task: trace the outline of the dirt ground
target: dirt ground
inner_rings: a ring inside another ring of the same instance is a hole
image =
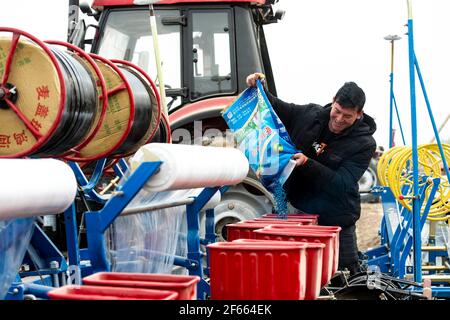
[[[382,206],[381,203],[361,203],[361,215],[359,220],[356,225],[357,225],[357,237],[358,247],[360,251],[364,252],[369,248],[374,247],[380,244],[380,241],[378,233],[379,231],[381,218],[383,214]]]

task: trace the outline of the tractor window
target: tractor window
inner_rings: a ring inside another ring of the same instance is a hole
[[[197,100],[204,96],[219,95],[223,93],[231,93],[235,91],[235,76],[232,65],[232,45],[230,33],[231,17],[230,12],[225,10],[221,12],[202,11],[191,11],[192,23],[192,62],[193,60],[191,100]]]
[[[100,55],[110,59],[121,59],[130,61],[136,64],[145,70],[156,84],[158,84],[153,42],[150,26],[149,10],[135,9],[133,10],[115,10],[110,12],[107,19],[104,33],[98,51]],[[162,25],[161,20],[165,17],[175,17],[180,16],[180,10],[157,10],[156,15],[158,36],[160,55],[166,88],[181,88],[181,25]],[[172,107],[181,103],[179,96],[177,101],[171,102]],[[167,102],[171,103],[170,98]]]

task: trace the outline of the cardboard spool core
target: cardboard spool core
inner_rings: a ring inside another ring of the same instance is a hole
[[[17,95],[17,99],[14,103],[18,108],[32,124],[35,129],[43,136],[49,135],[55,121],[59,121],[58,116],[61,98],[60,85],[56,68],[47,54],[44,50],[30,41],[20,39],[16,48],[10,68],[10,74],[7,82],[16,88]],[[8,107],[6,108],[0,108],[0,156],[7,156],[22,153],[32,149],[39,142],[28,129],[23,121],[17,116],[13,110]],[[0,75],[3,76],[7,57],[11,46],[11,39],[3,37],[0,40]]]
[[[108,105],[102,125],[93,138],[88,144],[81,149],[79,155],[76,157],[83,158],[92,158],[98,155],[107,155],[120,147],[120,142],[126,133],[126,131],[130,121],[130,112],[131,106],[128,91],[124,89],[108,96]],[[109,66],[101,61],[94,59],[102,74],[105,80],[107,89],[109,91],[116,87],[124,84],[123,80],[116,71],[115,71]]]

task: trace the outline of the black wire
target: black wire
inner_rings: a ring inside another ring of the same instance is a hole
[[[88,203],[84,194],[83,190],[79,187],[77,191],[87,211],[91,212],[91,209]],[[82,231],[84,223],[85,211],[83,211],[78,231],[78,246],[80,246],[81,231]]]
[[[55,48],[51,48],[52,52],[54,53],[61,68],[66,88],[66,99],[64,108],[60,122],[57,128],[48,141],[35,152],[32,156],[57,156],[71,149],[83,141],[93,126],[95,121],[97,109],[97,92],[95,80],[88,71],[88,69],[81,60],[76,58],[67,52],[61,51]]]
[[[45,284],[42,274],[40,272],[38,267],[36,263],[32,257],[32,254],[30,254],[30,249],[27,249],[28,255],[38,275],[42,284],[45,285]]]
[[[151,125],[152,115],[152,109],[153,105],[150,97],[152,94],[152,89],[140,75],[130,68],[125,66],[118,66],[121,70],[125,77],[129,82],[134,99],[135,109],[134,120],[130,131],[122,145],[112,154],[115,155],[126,154],[134,152],[140,147],[139,143],[144,137],[148,131]]]
[[[407,280],[395,278],[384,274],[380,274],[378,278],[374,280],[377,284],[376,288],[370,290],[377,290],[381,292],[386,294],[389,299],[398,300],[407,300],[413,298],[424,299],[426,298],[422,294],[411,291],[411,289],[406,289],[412,286],[421,287],[423,286],[418,283]],[[359,274],[352,277],[346,285],[342,288],[336,291],[335,294],[341,294],[346,292],[346,290],[351,289],[360,288],[366,290],[368,289],[368,274]],[[401,284],[407,285],[402,288]]]

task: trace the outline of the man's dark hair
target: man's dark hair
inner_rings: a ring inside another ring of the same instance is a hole
[[[335,101],[340,105],[345,108],[353,108],[351,109],[357,108],[358,111],[361,111],[363,108],[366,100],[364,91],[354,82],[346,82],[338,91],[335,96]]]

